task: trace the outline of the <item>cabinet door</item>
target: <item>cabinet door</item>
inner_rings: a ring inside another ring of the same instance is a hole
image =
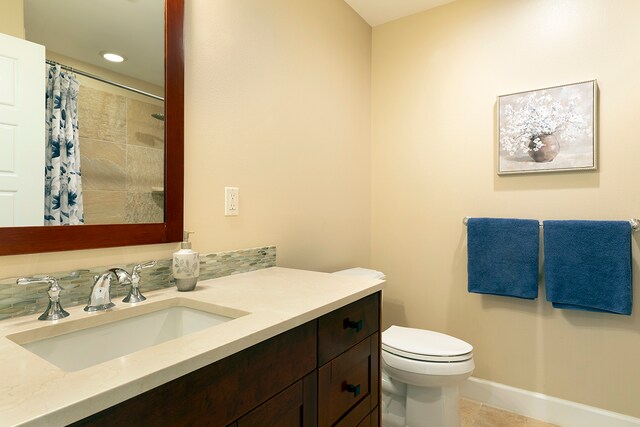
[[[334,426],[354,427],[358,424],[376,407],[378,399],[378,356],[376,351],[377,341],[377,334],[374,334],[323,366],[319,370],[318,402],[319,426],[323,427]]]
[[[316,372],[314,372],[283,391],[274,397],[250,412],[237,421],[237,427],[253,427],[257,426],[266,427],[314,427],[317,425],[316,420],[316,398],[317,376]]]

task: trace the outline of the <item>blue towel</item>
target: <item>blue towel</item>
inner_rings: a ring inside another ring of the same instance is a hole
[[[467,223],[468,259],[468,291],[476,293],[501,295],[529,299],[537,299],[538,291],[539,238],[539,224],[538,220],[487,218],[470,218]]]
[[[632,307],[631,229],[627,221],[544,221],[544,266],[546,297],[556,308],[577,309],[591,311],[600,311],[630,315]]]

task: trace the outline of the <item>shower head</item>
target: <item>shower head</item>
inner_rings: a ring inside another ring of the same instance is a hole
[[[165,120],[165,115],[162,113],[155,113],[151,114],[152,117],[158,120],[163,121]]]

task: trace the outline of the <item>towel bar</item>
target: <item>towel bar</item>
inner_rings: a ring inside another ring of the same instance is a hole
[[[628,220],[633,231],[635,232],[640,231],[640,219],[633,218]],[[468,216],[463,218],[463,224],[466,226],[470,217],[469,218]],[[539,220],[539,226],[543,228],[543,221]]]

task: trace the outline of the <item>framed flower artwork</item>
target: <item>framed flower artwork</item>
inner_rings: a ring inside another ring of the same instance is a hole
[[[498,174],[592,170],[597,168],[596,114],[597,96],[597,80],[583,82],[499,96],[497,101],[498,107]]]

